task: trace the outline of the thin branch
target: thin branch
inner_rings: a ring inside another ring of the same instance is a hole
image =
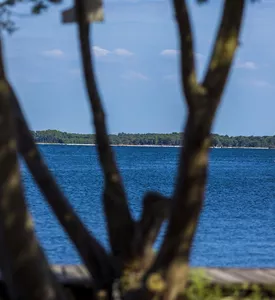
[[[205,78],[202,85],[207,89],[210,96],[215,99],[220,97],[224,89],[232,64],[236,49],[239,43],[239,38],[240,30],[244,12],[245,0],[241,0],[235,1],[226,0],[221,21],[214,46],[209,64]]]
[[[17,151],[12,112],[10,105],[10,93],[9,88],[3,76],[4,71],[0,69],[0,163],[1,168],[0,177],[0,231],[4,249],[4,254],[7,253],[6,262],[8,269],[3,267],[4,277],[10,284],[10,274],[12,274],[12,284],[14,285],[16,296],[24,299],[37,300],[65,300],[64,292],[57,282],[54,275],[51,271],[45,256],[36,238],[32,221],[25,202],[17,157]],[[4,65],[0,63],[0,67]]]
[[[130,259],[133,251],[131,248],[131,242],[134,236],[135,228],[135,224],[131,216],[128,205],[126,196],[121,177],[118,170],[107,133],[104,112],[99,94],[97,88],[93,69],[93,65],[89,37],[90,34],[89,25],[86,21],[84,0],[75,1],[75,6],[78,23],[80,44],[82,63],[87,90],[93,115],[94,126],[96,134],[97,148],[101,165],[104,175],[105,183],[103,201],[108,228],[111,247],[113,253],[116,257],[120,257],[123,261]]]
[[[176,22],[177,20],[178,29],[180,38],[181,60],[181,67],[182,87],[187,103],[189,107],[193,107],[195,103],[192,102],[193,96],[198,93],[200,86],[198,83],[197,78],[195,65],[194,48],[192,33],[191,23],[186,2],[182,0],[173,0]]]

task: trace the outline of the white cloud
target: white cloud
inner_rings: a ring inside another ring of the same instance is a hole
[[[64,56],[64,52],[62,50],[58,49],[54,49],[50,50],[47,50],[42,53],[44,56],[53,57],[60,57]]]
[[[70,69],[69,72],[70,74],[76,76],[80,76],[81,74],[81,70],[78,68],[73,68],[75,69]]]
[[[239,60],[238,62],[237,60],[236,67],[237,68],[242,69],[253,70],[257,69],[257,66],[255,62],[251,61],[247,61],[243,62]]]
[[[269,88],[274,86],[268,82],[264,80],[253,80],[251,83],[253,86],[261,88]]]
[[[93,52],[95,56],[100,57],[105,56],[111,53],[109,50],[96,46],[93,46]]]
[[[180,51],[175,49],[166,49],[162,51],[161,50],[160,55],[163,56],[170,57],[174,57],[180,54]],[[205,58],[205,55],[204,55],[200,53],[195,53],[195,58],[199,60],[201,60]]]
[[[108,56],[112,54],[118,56],[124,56],[124,57],[128,56],[132,56],[134,53],[126,49],[122,48],[116,48],[115,50],[111,51],[104,48],[102,48],[98,46],[94,46],[93,48],[93,52],[96,57],[104,57]]]
[[[166,75],[162,78],[165,80],[175,80],[177,78],[176,74],[169,74],[167,75]]]
[[[166,49],[164,50],[159,54],[163,56],[173,57],[179,54],[179,51],[174,49]]]
[[[205,59],[205,55],[204,55],[200,53],[195,53],[195,57],[199,60],[201,60]]]
[[[131,56],[135,53],[133,53],[126,49],[120,48],[118,48],[114,50],[113,53],[119,56]]]
[[[149,80],[149,78],[145,75],[139,72],[131,71],[121,76],[121,77],[125,79],[131,79],[145,81]]]

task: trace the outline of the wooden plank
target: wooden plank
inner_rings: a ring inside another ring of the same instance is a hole
[[[61,282],[63,278],[62,266],[60,265],[51,265],[51,269],[52,271],[55,275],[57,279]]]
[[[212,269],[204,269],[210,280],[215,283],[229,284],[236,283],[242,283],[243,281],[240,277],[235,275],[236,274],[230,274],[230,273],[225,270],[227,269],[210,268]]]
[[[259,278],[258,277],[256,273],[255,275],[255,270],[253,269],[228,269],[227,272],[232,275],[238,277],[244,283],[253,283],[258,282]]]
[[[222,284],[235,284],[246,283],[267,284],[265,285],[275,284],[275,269],[268,268],[266,269],[249,269],[227,268],[191,268],[191,271],[204,271],[208,277],[213,283]],[[91,277],[87,270],[85,266],[81,265],[52,265],[51,268],[60,283],[64,284],[91,285]],[[2,280],[0,272],[0,281]]]
[[[274,278],[273,280],[275,281],[275,273],[275,269],[266,269],[266,272],[273,278]]]
[[[81,273],[83,277],[84,278],[88,280],[92,279],[91,278],[91,277],[86,267],[82,265],[77,265],[77,267],[79,271],[80,275]]]
[[[67,279],[65,267],[63,264],[61,267],[61,274],[62,274],[61,278],[61,282],[64,283],[68,280]]]
[[[255,278],[255,282],[257,283],[270,284],[274,284],[275,282],[274,277],[270,275],[267,271],[268,270],[262,269],[256,269],[254,270]]]
[[[245,269],[229,268],[227,269],[205,269],[207,274],[209,274],[210,278],[215,282],[220,283],[246,283],[269,284],[274,284],[275,282],[275,275],[274,277],[275,269],[273,274],[271,276],[270,271],[270,269]]]
[[[79,271],[79,269],[77,265],[68,265],[64,266],[64,272],[66,277],[66,281],[74,283],[72,282],[82,281],[84,279],[83,274],[83,273]]]

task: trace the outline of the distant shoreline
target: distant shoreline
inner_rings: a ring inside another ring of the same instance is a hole
[[[111,145],[119,147],[180,147],[183,141],[183,133],[177,132],[170,133],[159,133],[133,134],[127,133],[109,134],[108,137]],[[211,146],[214,148],[227,148],[232,149],[236,148],[251,149],[268,149],[275,148],[275,136],[234,136],[236,137],[225,135],[211,134]],[[96,134],[83,134],[63,132],[56,130],[46,130],[44,131],[32,131],[33,138],[38,143],[45,144],[82,145],[93,146],[96,142]]]
[[[174,145],[144,145],[118,144],[113,144],[110,146],[121,147],[149,147],[168,148],[179,148],[182,146]],[[262,147],[209,147],[212,149],[248,149],[267,150],[275,150],[274,148]],[[67,143],[41,143],[39,142],[35,144],[42,145],[50,145],[77,146],[96,146],[96,144],[85,144]]]

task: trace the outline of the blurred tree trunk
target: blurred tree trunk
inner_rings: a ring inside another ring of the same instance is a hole
[[[104,177],[103,204],[112,253],[107,252],[86,229],[59,188],[43,160],[35,144],[22,112],[17,98],[5,76],[2,52],[0,53],[0,240],[2,247],[0,254],[0,266],[12,298],[21,296],[25,299],[66,299],[65,295],[49,268],[46,258],[35,236],[31,219],[25,201],[17,157],[19,152],[25,160],[33,176],[56,216],[74,244],[93,278],[95,296],[99,299],[158,299],[173,300],[179,298],[184,291],[188,274],[190,252],[203,202],[207,175],[211,128],[230,70],[238,42],[245,4],[245,0],[225,0],[223,14],[207,71],[202,82],[198,82],[196,74],[192,28],[188,10],[185,0],[173,0],[180,41],[182,88],[188,111],[188,117],[183,136],[183,145],[180,156],[176,185],[171,200],[155,192],[147,192],[143,200],[143,210],[140,220],[134,220],[131,214],[123,182],[109,140],[104,111],[94,74],[90,40],[90,25],[88,21],[85,0],[75,0],[74,12],[78,25],[81,58],[88,98],[96,134],[97,150]],[[169,221],[167,232],[159,252],[155,255],[152,247],[163,222],[167,217]]]
[[[25,200],[18,163],[14,121],[10,100],[10,89],[5,77],[3,60],[2,59],[2,47],[0,38],[0,164],[1,168],[0,177],[0,239],[2,248],[1,253],[5,257],[1,257],[0,266],[9,289],[11,297],[22,297],[25,299],[38,299],[43,300],[65,299],[64,295],[60,287],[50,269],[43,252],[35,236],[33,222],[26,205]]]

